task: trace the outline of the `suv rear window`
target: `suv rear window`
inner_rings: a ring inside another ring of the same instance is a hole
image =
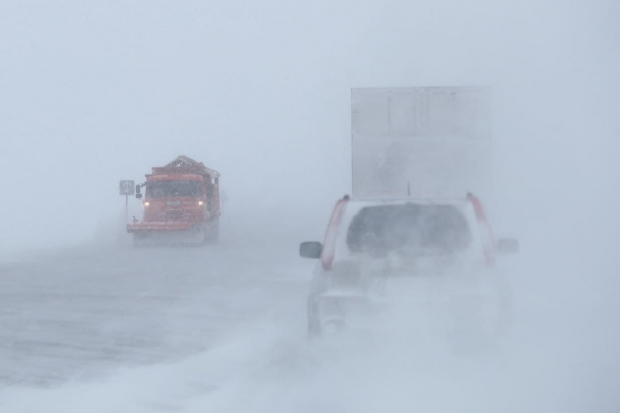
[[[347,235],[347,243],[351,252],[363,253],[375,256],[380,256],[395,250],[400,250],[417,255],[438,254],[449,254],[464,250],[471,244],[471,233],[466,219],[459,209],[450,205],[429,205],[409,203],[402,205],[385,205],[365,207],[354,217],[349,227]]]

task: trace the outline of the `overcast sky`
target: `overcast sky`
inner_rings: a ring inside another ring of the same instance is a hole
[[[495,154],[499,225],[509,231],[570,233],[588,213],[593,236],[620,224],[612,207],[618,200],[618,156],[620,72],[620,2],[609,0],[558,1],[426,0],[261,1],[5,1],[0,3],[0,164],[3,188],[0,209],[0,248],[20,248],[81,242],[92,236],[98,224],[111,222],[123,211],[124,201],[117,193],[118,179],[141,179],[150,169],[184,153],[222,172],[222,186],[230,197],[230,214],[273,218],[283,226],[302,229],[300,222],[324,223],[335,199],[350,190],[350,88],[361,86],[417,86],[487,84],[495,88],[496,141]],[[321,235],[324,227],[307,231],[310,237]]]

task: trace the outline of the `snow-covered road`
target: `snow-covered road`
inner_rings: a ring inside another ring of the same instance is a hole
[[[599,283],[567,283],[559,289],[551,277],[534,282],[539,275],[523,271],[532,264],[512,261],[513,286],[517,300],[518,322],[513,335],[494,350],[468,355],[455,354],[432,336],[411,336],[399,331],[375,344],[354,342],[346,338],[332,342],[308,342],[305,338],[305,300],[312,263],[296,257],[296,245],[243,246],[224,243],[210,248],[134,250],[83,250],[22,262],[7,263],[0,267],[0,412],[236,412],[477,412],[617,412],[620,400],[616,393],[620,369],[617,328],[609,324],[616,317],[600,317],[615,310],[610,290]],[[548,264],[548,272],[559,269]]]
[[[57,257],[3,266],[0,284],[1,305],[0,312],[0,383],[5,386],[20,385],[55,385],[65,381],[111,373],[117,368],[177,360],[207,350],[233,331],[279,311],[285,305],[297,306],[300,328],[303,320],[303,299],[309,274],[307,268],[294,255],[295,247],[290,250],[273,248],[231,248],[224,245],[210,248],[131,250],[67,253]]]

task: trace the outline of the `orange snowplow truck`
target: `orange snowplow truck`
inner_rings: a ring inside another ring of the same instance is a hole
[[[186,156],[180,156],[163,167],[152,167],[152,174],[146,174],[146,182],[136,185],[136,198],[142,199],[141,187],[145,187],[143,220],[141,223],[134,217],[132,222],[127,225],[127,232],[133,234],[134,246],[152,243],[204,244],[217,242],[219,238],[220,199],[219,194],[219,173]]]

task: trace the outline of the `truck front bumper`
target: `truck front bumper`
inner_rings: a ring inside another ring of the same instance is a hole
[[[143,222],[139,223],[127,224],[127,232],[130,233],[163,232],[170,231],[186,231],[191,229],[194,227],[199,225],[199,223],[191,222]]]

